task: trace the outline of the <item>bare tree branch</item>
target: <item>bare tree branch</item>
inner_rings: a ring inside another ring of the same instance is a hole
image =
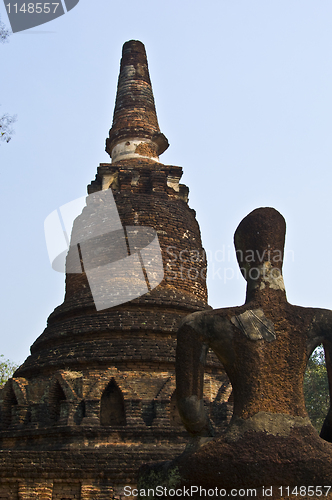
[[[17,119],[16,115],[12,116],[8,115],[9,114],[4,114],[4,115],[0,117],[0,140],[8,143],[11,139],[11,137],[14,132],[11,126]]]
[[[13,33],[8,29],[7,29],[5,25],[1,20],[1,17],[0,20],[0,43],[3,43],[8,42],[9,36]]]
[[[14,132],[11,126],[17,119],[16,115],[12,116],[6,113],[0,117],[0,140],[8,143],[11,139],[11,137]],[[8,42],[9,37],[12,33],[5,25],[0,19],[0,43],[4,43]]]

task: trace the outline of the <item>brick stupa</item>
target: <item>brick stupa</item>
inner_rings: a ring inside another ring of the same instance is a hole
[[[123,495],[123,485],[134,485],[139,466],[146,462],[171,459],[183,450],[187,436],[176,410],[174,365],[177,326],[182,318],[189,313],[207,309],[207,297],[205,274],[206,262],[195,211],[188,207],[188,188],[180,183],[182,168],[159,163],[159,156],[169,145],[159,128],[144,46],[140,41],[124,43],[113,123],[105,146],[113,162],[99,165],[95,179],[88,187],[89,194],[112,190],[122,225],[151,227],[157,232],[163,260],[164,278],[158,286],[142,296],[117,306],[97,311],[85,272],[67,273],[65,301],[50,315],[46,329],[31,347],[31,354],[2,390],[1,413],[0,497],[12,499],[82,499],[99,500]],[[206,370],[205,403],[211,407],[211,418],[229,397],[231,388],[216,359],[210,356]],[[74,223],[84,219],[87,207]]]

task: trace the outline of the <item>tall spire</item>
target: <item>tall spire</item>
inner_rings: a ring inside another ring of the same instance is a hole
[[[127,42],[123,46],[116,100],[113,118],[113,123],[109,133],[109,137],[106,141],[106,151],[111,157],[113,162],[125,159],[139,157],[149,158],[155,161],[159,161],[159,157],[169,146],[167,138],[160,132],[149,73],[145,48],[143,42],[132,40]]]

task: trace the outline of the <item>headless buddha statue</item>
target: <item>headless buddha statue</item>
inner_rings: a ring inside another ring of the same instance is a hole
[[[287,488],[314,486],[310,498],[321,498],[320,490],[314,488],[332,484],[332,415],[331,409],[326,417],[320,436],[311,424],[306,410],[303,392],[303,379],[309,357],[317,345],[324,344],[330,391],[332,386],[332,311],[328,310],[295,306],[287,302],[282,272],[286,224],[280,213],[270,207],[253,210],[239,225],[234,238],[237,258],[242,273],[247,282],[246,302],[243,306],[192,313],[182,320],[178,333],[176,360],[176,389],[179,412],[190,438],[186,451],[171,463],[162,465],[164,471],[176,470],[179,486],[197,486],[210,489],[219,488],[228,493],[233,489],[257,488],[258,496],[264,497],[264,488],[274,487],[270,498],[284,498],[293,491]],[[234,411],[230,424],[223,434],[215,437],[213,427],[204,408],[203,397],[203,385],[205,361],[209,348],[216,353],[233,385]],[[154,470],[160,470],[161,463]]]

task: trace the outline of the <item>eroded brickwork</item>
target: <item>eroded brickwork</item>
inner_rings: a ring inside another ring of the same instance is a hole
[[[164,277],[159,285],[141,297],[108,309],[96,310],[86,274],[81,270],[66,275],[66,292],[64,302],[50,315],[46,329],[31,347],[31,354],[1,392],[0,457],[1,498],[36,499],[87,499],[99,500],[122,497],[124,484],[135,484],[137,471],[142,463],[171,459],[184,449],[187,435],[180,420],[175,401],[175,377],[174,373],[176,334],[180,320],[188,313],[207,309],[206,261],[195,213],[188,205],[188,188],[180,183],[182,169],[176,166],[164,165],[150,155],[152,147],[156,156],[165,149],[167,140],[160,132],[155,112],[144,47],[140,42],[129,42],[124,46],[114,120],[106,146],[114,162],[99,166],[95,180],[88,187],[88,194],[96,193],[97,197],[87,199],[87,206],[73,225],[82,223],[98,211],[98,194],[111,188],[123,227],[142,226],[153,228],[157,234],[162,253]],[[230,417],[229,400],[231,388],[215,356],[209,355],[206,370],[205,403],[216,426],[223,427]],[[72,254],[70,250],[67,259],[67,266]]]

